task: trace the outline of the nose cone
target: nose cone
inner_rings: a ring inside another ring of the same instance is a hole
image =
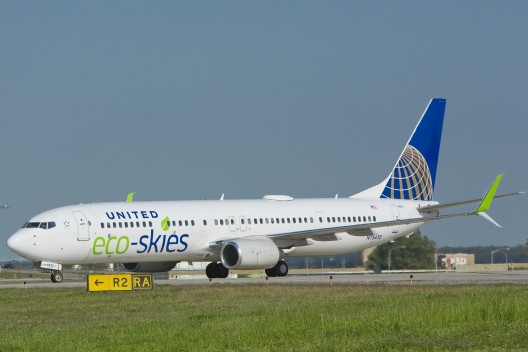
[[[14,234],[8,239],[7,244],[10,250],[19,255],[23,257],[27,256],[29,242],[29,238],[27,232],[23,231],[19,231]]]

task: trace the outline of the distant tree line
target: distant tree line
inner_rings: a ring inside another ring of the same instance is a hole
[[[378,268],[382,270],[393,269],[435,269],[435,242],[421,235],[420,231],[416,231],[415,233],[409,236],[401,237],[392,242],[385,243],[376,247],[373,252],[369,255],[368,260],[365,266],[370,269],[374,269]]]

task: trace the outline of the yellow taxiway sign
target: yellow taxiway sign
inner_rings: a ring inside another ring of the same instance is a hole
[[[100,291],[128,291],[140,289],[153,289],[153,280],[151,274],[95,274],[93,275],[88,275],[87,280],[87,289],[89,292]]]

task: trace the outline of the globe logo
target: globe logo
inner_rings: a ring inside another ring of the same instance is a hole
[[[407,145],[402,156],[395,167],[389,178],[382,195],[383,198],[400,199],[425,200],[432,200],[433,193],[432,178],[426,161],[422,154],[417,149],[410,145]]]

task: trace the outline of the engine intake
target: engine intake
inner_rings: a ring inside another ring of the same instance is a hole
[[[273,241],[267,238],[261,239],[242,239],[230,241],[224,244],[221,250],[221,260],[223,265],[229,269],[265,269],[270,268],[276,265],[280,258],[280,251]]]

